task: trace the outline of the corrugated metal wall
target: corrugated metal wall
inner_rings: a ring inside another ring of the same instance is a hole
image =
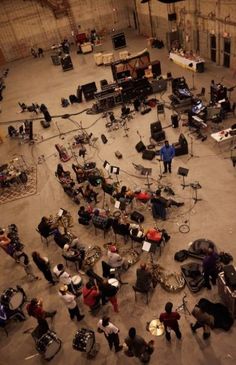
[[[25,57],[29,55],[31,46],[47,49],[50,48],[52,44],[60,42],[63,38],[71,36],[71,28],[69,20],[66,15],[56,19],[51,9],[47,6],[43,6],[36,0],[1,0],[0,15],[0,47],[6,60],[9,61]],[[80,26],[79,31],[85,31],[95,27],[99,30],[104,29],[108,32],[114,28],[116,30],[128,27],[127,6],[126,0],[70,0],[71,10],[77,26]]]

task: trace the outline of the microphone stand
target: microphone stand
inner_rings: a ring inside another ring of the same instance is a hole
[[[187,160],[188,162],[191,158],[196,157],[194,158],[198,158],[201,156],[195,155],[194,156],[193,149],[193,137],[190,136],[191,140],[190,145],[190,151],[189,156]]]

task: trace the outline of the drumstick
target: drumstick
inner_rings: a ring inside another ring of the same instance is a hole
[[[37,354],[31,355],[25,358],[25,360],[29,360],[37,356],[39,356],[39,353],[35,353]]]

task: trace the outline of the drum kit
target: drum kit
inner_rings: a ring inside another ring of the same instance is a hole
[[[73,340],[73,349],[82,352],[86,353],[88,358],[89,357],[91,358],[95,357],[98,351],[98,344],[96,344],[94,331],[89,329],[83,328],[81,328],[81,329],[77,331]]]
[[[8,308],[10,310],[14,311],[22,307],[22,306],[26,300],[26,296],[24,290],[20,287],[18,285],[16,289],[13,288],[9,288],[5,290],[2,294],[0,298],[0,303],[4,306]]]

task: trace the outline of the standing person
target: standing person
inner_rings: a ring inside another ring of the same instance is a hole
[[[24,253],[20,256],[19,257],[19,264],[24,268],[26,275],[34,280],[39,280],[39,277],[34,274],[32,266],[29,260],[29,259],[28,255]]]
[[[33,298],[30,302],[26,307],[27,312],[28,314],[36,319],[37,319],[39,325],[45,328],[48,328],[48,324],[47,323],[46,318],[52,318],[56,315],[57,311],[56,310],[51,312],[43,310],[43,303],[41,299],[39,301],[37,298]]]
[[[192,312],[192,314],[196,319],[196,320],[195,324],[190,323],[192,324],[190,326],[193,333],[195,333],[198,328],[203,328],[203,339],[205,340],[209,338],[210,336],[210,328],[213,328],[214,326],[214,317],[206,312],[205,303],[203,302],[199,302],[197,306],[196,304]]]
[[[101,295],[98,288],[97,287],[92,281],[90,281],[86,283],[82,290],[84,304],[90,307],[90,310],[93,310],[99,308]]]
[[[138,287],[136,288],[143,292],[147,292],[151,289],[153,281],[152,273],[149,271],[147,266],[146,263],[141,263],[139,268],[136,271],[136,282],[135,286]]]
[[[171,166],[172,160],[175,155],[175,150],[173,146],[172,145],[170,146],[168,141],[166,139],[165,144],[160,150],[160,155],[164,165],[164,173],[167,173],[167,169],[171,174]]]
[[[160,314],[160,322],[164,323],[166,339],[169,341],[171,340],[171,332],[168,330],[170,329],[174,331],[178,339],[181,339],[182,335],[180,331],[178,321],[180,318],[180,316],[178,312],[172,312],[173,304],[174,303],[168,302],[167,302],[165,306],[165,312],[164,312]]]
[[[75,294],[76,292],[74,287],[73,286],[72,278],[70,274],[69,273],[65,271],[65,268],[63,264],[58,264],[53,268],[53,272],[60,282],[61,284],[66,285],[67,285],[68,289],[70,292]]]
[[[219,257],[217,253],[212,250],[214,249],[210,248],[209,248],[206,255],[203,260],[203,270],[204,274],[205,286],[210,290],[211,290],[210,279],[211,277],[211,281],[213,285],[216,285],[216,280],[218,276],[218,267]]]
[[[123,346],[121,345],[120,344],[119,336],[118,334],[119,330],[115,325],[110,322],[110,318],[106,316],[103,317],[103,318],[99,320],[98,324],[98,328],[99,332],[103,332],[106,339],[107,339],[109,346],[110,350],[112,350],[114,344],[115,352],[118,352],[122,350]]]
[[[68,291],[68,286],[66,285],[64,285],[60,287],[59,291],[59,295],[62,300],[65,304],[69,312],[69,313],[71,320],[73,320],[75,316],[77,319],[77,321],[81,321],[84,317],[84,315],[81,315],[79,308],[76,302],[76,296]]]
[[[150,356],[153,351],[153,345],[152,343],[148,344],[142,337],[137,335],[136,333],[136,329],[132,326],[129,330],[128,336],[125,339],[125,344],[127,345],[128,349],[127,355],[131,357],[132,356],[138,357],[140,360],[150,358]],[[148,362],[147,360],[144,362]]]
[[[116,296],[118,289],[116,286],[110,284],[107,279],[105,279],[100,283],[99,284],[99,289],[101,293],[102,299],[102,303],[103,305],[106,304],[107,299],[112,304],[114,311],[114,312],[118,313],[119,311],[118,309],[117,296]]]
[[[56,282],[54,280],[51,272],[50,267],[49,261],[47,257],[41,257],[39,253],[37,251],[33,251],[35,252],[32,252],[32,257],[34,262],[38,268],[43,274],[46,280],[52,284],[53,285],[55,285]]]
[[[44,52],[42,48],[40,46],[38,49],[38,55],[39,59],[40,57],[44,57]]]

